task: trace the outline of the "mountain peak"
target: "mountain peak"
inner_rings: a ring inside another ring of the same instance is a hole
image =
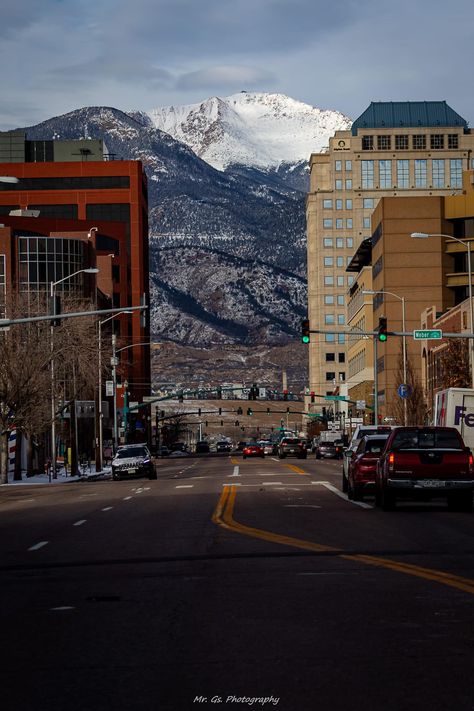
[[[276,168],[285,163],[293,164],[308,161],[311,153],[322,151],[336,130],[347,129],[352,125],[350,119],[337,111],[319,109],[282,94],[263,93],[242,91],[224,98],[212,97],[197,104],[157,108],[147,112],[154,126],[189,146],[198,156],[219,170],[223,170],[232,165],[241,165],[262,169]]]

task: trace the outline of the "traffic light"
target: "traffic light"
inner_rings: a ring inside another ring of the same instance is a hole
[[[50,314],[53,316],[58,316],[61,312],[61,303],[59,295],[55,294],[54,296],[50,297]],[[61,319],[51,319],[51,326],[59,326],[61,323]]]
[[[380,342],[386,342],[387,340],[387,318],[385,317],[380,317],[379,320],[378,333],[377,337]]]
[[[253,411],[251,407],[247,408],[247,416],[251,416],[253,415]]]
[[[239,407],[237,410],[237,414],[240,415],[244,414],[243,413],[243,411],[242,407]]]
[[[219,415],[222,415],[222,409],[223,408],[219,407]]]
[[[198,408],[198,416],[201,416],[201,408]]]
[[[303,319],[301,323],[301,339],[304,344],[309,344],[310,340],[310,323],[308,319]]]
[[[284,390],[283,393],[283,400],[286,401],[288,400],[288,390]]]

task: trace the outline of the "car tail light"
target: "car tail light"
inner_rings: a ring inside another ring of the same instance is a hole
[[[395,467],[394,468],[395,462],[395,454],[392,452],[391,452],[388,457],[388,459],[389,471],[393,472]]]
[[[472,475],[474,472],[474,458],[472,454],[470,454],[469,457],[469,473]]]

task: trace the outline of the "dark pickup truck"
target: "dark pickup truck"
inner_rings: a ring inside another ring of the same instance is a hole
[[[376,505],[385,510],[393,509],[398,498],[406,498],[425,501],[436,497],[446,497],[450,510],[473,511],[474,474],[474,465],[472,451],[465,446],[461,436],[455,428],[443,427],[397,427],[390,433],[383,452],[377,463],[375,498]]]

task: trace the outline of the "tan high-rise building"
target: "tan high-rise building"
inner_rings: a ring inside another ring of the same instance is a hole
[[[334,392],[334,384],[344,383],[348,379],[347,337],[337,331],[346,329],[349,292],[355,277],[345,269],[362,241],[372,236],[371,215],[381,197],[447,195],[462,192],[462,171],[473,167],[474,133],[463,118],[443,102],[390,102],[372,103],[353,124],[351,130],[337,132],[330,142],[327,152],[312,155],[310,162],[310,191],[307,198],[308,286],[308,313],[311,329],[330,330],[334,325],[334,333],[312,334],[309,349],[309,388],[317,394],[326,395]],[[371,266],[375,284],[378,264]]]

